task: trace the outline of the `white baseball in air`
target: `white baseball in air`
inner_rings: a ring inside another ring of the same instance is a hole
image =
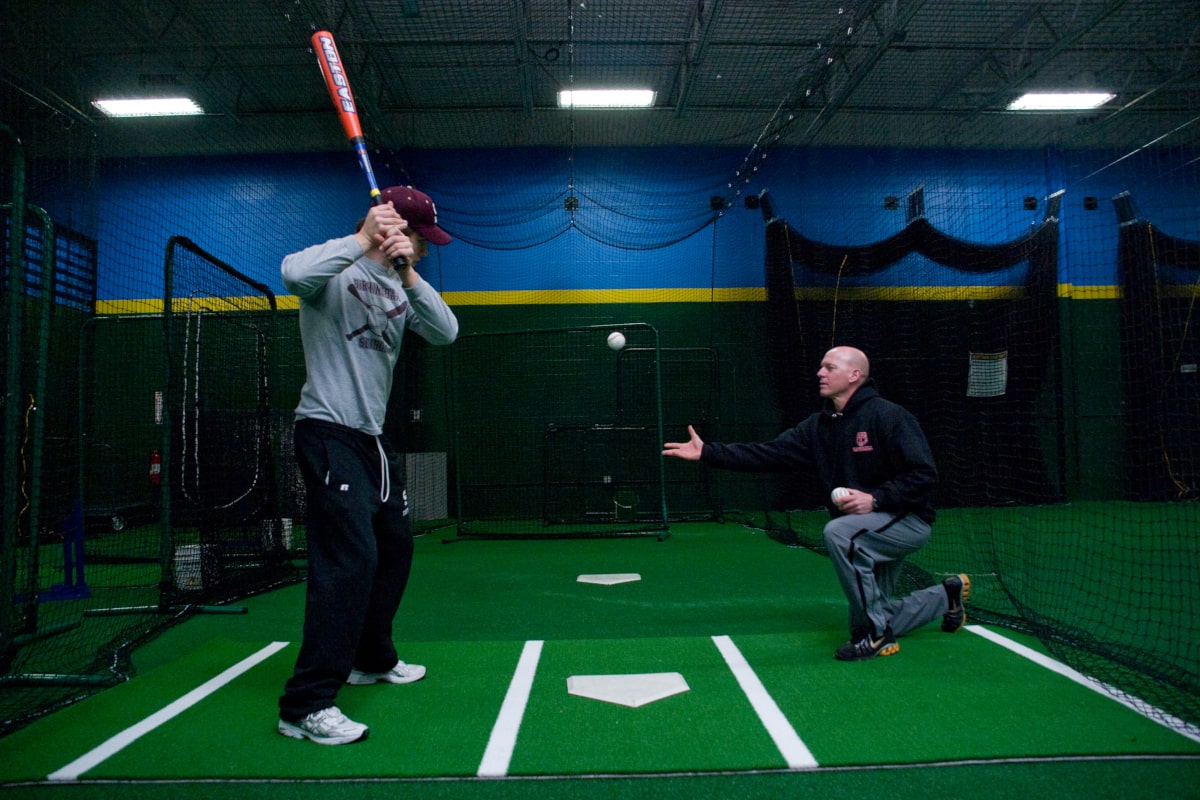
[[[846,487],[837,487],[832,490],[831,495],[831,500],[836,504],[840,500],[848,496],[850,492]]]
[[[614,331],[607,336],[607,343],[610,348],[615,351],[621,350],[626,345],[626,338],[620,331]]]

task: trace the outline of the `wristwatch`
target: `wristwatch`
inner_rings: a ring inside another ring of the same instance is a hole
[[[874,496],[872,496],[872,511],[879,511],[879,506],[877,498]]]

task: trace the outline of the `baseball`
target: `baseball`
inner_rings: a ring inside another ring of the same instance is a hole
[[[607,343],[610,348],[615,351],[619,351],[625,346],[626,342],[625,336],[620,331],[614,331],[607,336]]]
[[[831,491],[831,500],[836,504],[842,499],[849,495],[849,490],[844,487],[837,487]]]

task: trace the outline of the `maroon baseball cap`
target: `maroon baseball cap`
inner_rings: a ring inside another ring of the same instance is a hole
[[[391,202],[398,213],[408,222],[409,226],[429,242],[435,245],[445,245],[452,241],[451,237],[438,226],[436,206],[429,196],[411,187],[403,186],[393,186],[382,190],[381,196],[384,203]]]

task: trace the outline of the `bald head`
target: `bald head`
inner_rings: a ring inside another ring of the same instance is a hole
[[[869,377],[869,361],[865,353],[855,347],[839,346],[829,350],[825,355],[818,373],[820,396],[830,400],[838,411],[842,410],[852,395]]]
[[[838,346],[830,350],[826,356],[838,359],[849,367],[861,371],[863,380],[869,377],[870,368],[868,359],[865,353],[857,348],[846,346]]]

